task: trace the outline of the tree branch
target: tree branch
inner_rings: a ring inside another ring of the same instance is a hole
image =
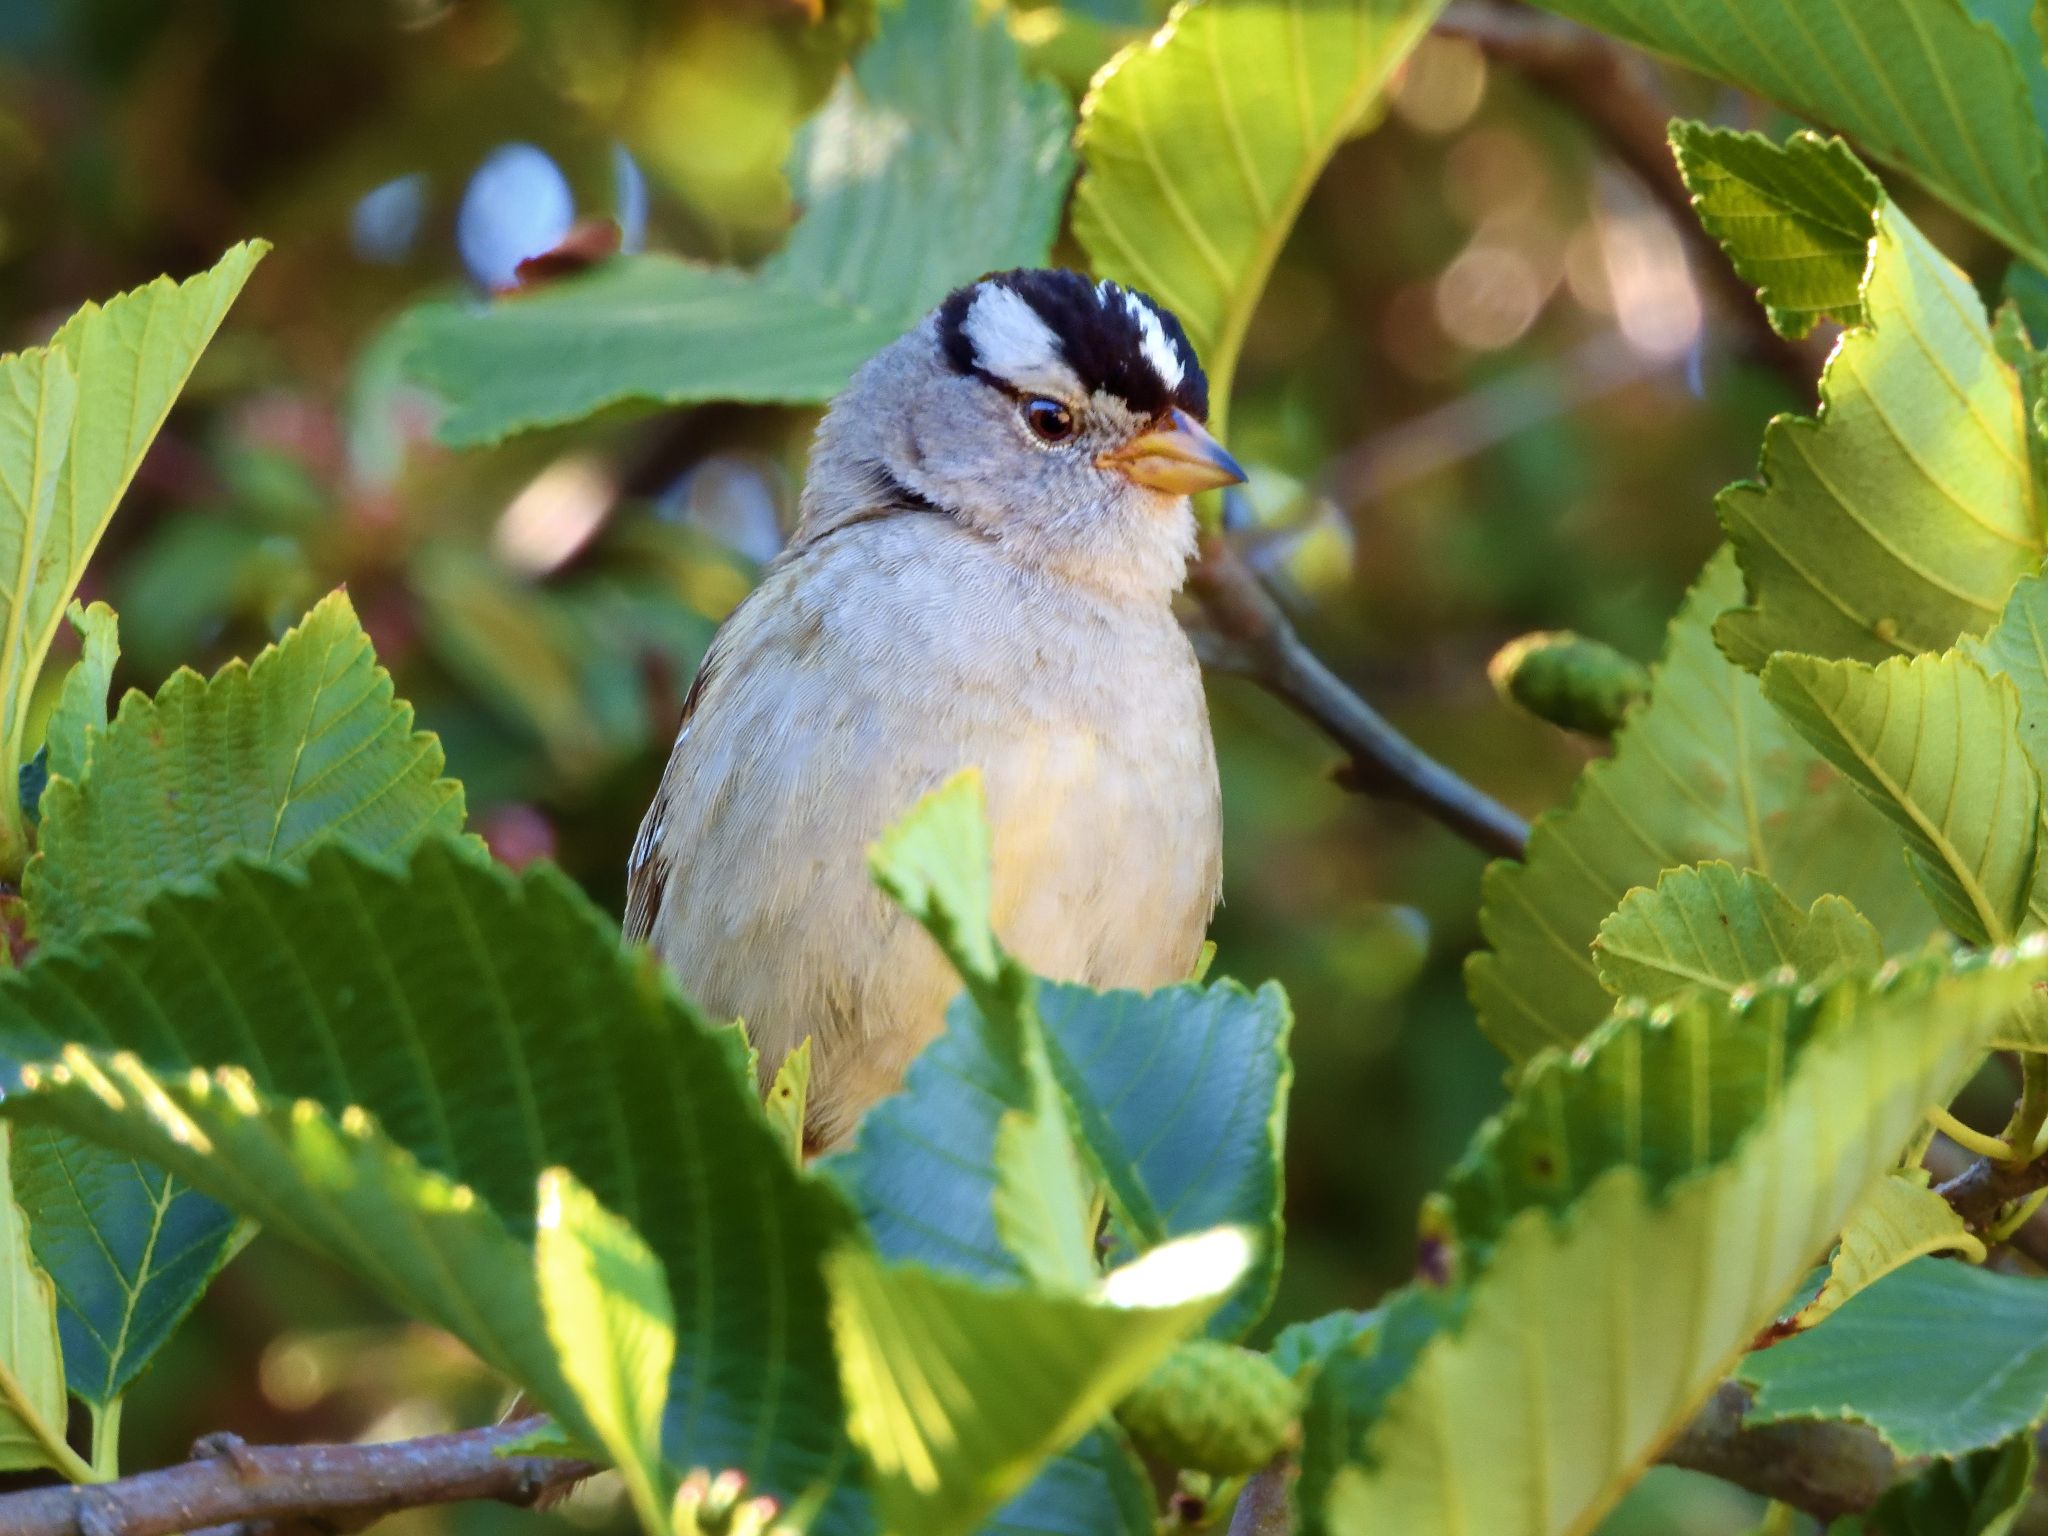
[[[544,1421],[528,1418],[486,1428],[387,1444],[250,1447],[233,1435],[209,1436],[194,1446],[194,1459],[181,1465],[102,1484],[53,1487],[0,1495],[0,1530],[11,1536],[170,1536],[201,1531],[208,1536],[246,1536],[290,1530],[353,1531],[392,1511],[481,1498],[525,1507],[597,1470],[577,1460],[499,1454]]]
[[[1816,1420],[1747,1427],[1742,1422],[1753,1400],[1750,1391],[1736,1382],[1724,1383],[1659,1457],[1666,1464],[1705,1473],[1802,1510],[1824,1522],[1869,1508],[1906,1469],[1875,1431],[1856,1423]]]
[[[1481,0],[1453,0],[1437,24],[1438,31],[1470,42],[1579,118],[1667,212],[1696,256],[1699,273],[1716,292],[1728,314],[1743,328],[1746,349],[1803,394],[1810,391],[1819,373],[1821,353],[1814,345],[1792,342],[1773,331],[1754,293],[1699,223],[1668,146],[1667,131],[1673,114],[1659,93],[1648,59],[1596,32],[1564,18]]]
[[[1190,570],[1189,587],[1213,628],[1195,635],[1199,655],[1214,669],[1250,678],[1290,705],[1350,754],[1350,761],[1339,771],[1338,782],[1348,789],[1398,800],[1416,807],[1488,854],[1514,858],[1523,856],[1529,829],[1519,817],[1420,751],[1332,672],[1302,641],[1276,599],[1221,533],[1204,533],[1198,558]]]

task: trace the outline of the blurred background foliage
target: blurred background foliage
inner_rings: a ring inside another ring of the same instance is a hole
[[[251,654],[326,590],[346,582],[383,658],[468,787],[474,821],[508,862],[552,856],[616,910],[628,847],[702,646],[790,525],[813,412],[721,406],[610,420],[458,455],[433,444],[434,403],[403,383],[390,326],[410,304],[495,290],[584,219],[615,220],[623,245],[743,262],[772,250],[793,213],[780,169],[792,132],[874,24],[870,0],[170,0],[0,0],[0,347],[37,343],[81,300],[204,266],[229,242],[257,233],[277,242],[149,458],[85,583],[122,613],[122,686],[153,688],[174,668]],[[1570,627],[1648,660],[1679,594],[1715,542],[1714,492],[1752,469],[1763,421],[1812,395],[1748,349],[1753,332],[1681,229],[1574,111],[1460,37],[1438,34],[1403,69],[1380,129],[1343,149],[1311,198],[1251,329],[1233,413],[1232,448],[1257,469],[1240,534],[1321,652],[1424,746],[1527,815],[1557,803],[1592,748],[1503,704],[1487,682],[1487,658],[1522,631]],[[1284,981],[1297,1009],[1286,1276],[1274,1323],[1372,1299],[1411,1270],[1417,1201],[1501,1095],[1499,1058],[1476,1032],[1457,969],[1474,944],[1479,855],[1413,814],[1348,795],[1329,780],[1333,749],[1248,684],[1212,683],[1227,809],[1226,903],[1216,926],[1221,972]],[[126,1464],[161,1464],[209,1429],[269,1440],[414,1434],[488,1418],[496,1391],[455,1345],[389,1318],[315,1261],[259,1240],[227,1273],[133,1398]],[[1018,1],[1010,20],[1040,66],[1076,96],[1109,53],[1157,23],[1154,0]],[[1611,1530],[1735,1530],[1755,1512],[1732,1490],[1660,1471],[1612,1521]],[[1673,109],[1745,126],[1778,127],[1763,107],[1677,71],[1656,77]],[[1997,279],[1997,252],[1939,208],[1911,199],[1912,215],[1982,280]],[[392,1532],[508,1530],[534,1517],[478,1508],[392,1520]],[[603,1524],[601,1499],[565,1517]]]

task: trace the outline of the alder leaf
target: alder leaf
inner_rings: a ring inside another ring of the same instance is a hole
[[[1916,947],[1934,927],[1910,880],[1902,878],[1900,842],[1880,814],[1765,702],[1758,680],[1730,663],[1713,644],[1712,621],[1742,594],[1733,557],[1725,550],[1712,559],[1670,625],[1664,657],[1652,672],[1652,691],[1617,734],[1613,756],[1588,766],[1564,807],[1537,818],[1524,861],[1492,864],[1482,882],[1481,928],[1492,949],[1467,961],[1467,986],[1485,1032],[1514,1062],[1523,1062],[1548,1045],[1573,1046],[1605,1018],[1614,1001],[1601,982],[1591,946],[1600,927],[1633,888],[1652,885],[1664,870],[1718,860],[1772,879],[1796,905],[1836,892],[1872,923],[1890,954]]]
[[[1441,10],[1441,0],[1344,0],[1280,6],[1261,0],[1195,0],[1176,9],[1153,38],[1129,47],[1098,75],[1082,105],[1077,143],[1084,166],[1074,196],[1073,229],[1096,272],[1147,292],[1174,312],[1194,343],[1211,382],[1212,424],[1221,432],[1238,356],[1260,294],[1306,197],[1335,149],[1366,127],[1387,80]]]
[[[1995,621],[2015,580],[2038,569],[2044,553],[2027,415],[2018,377],[2005,363],[1972,283],[1923,236],[1842,145],[1802,137],[1781,148],[1757,137],[1681,124],[1673,137],[1704,220],[1743,274],[1774,274],[1766,304],[1795,303],[1805,319],[1823,308],[1852,323],[1828,358],[1815,417],[1777,417],[1766,431],[1757,481],[1731,485],[1717,500],[1718,512],[1744,570],[1748,605],[1720,619],[1715,636],[1731,658],[1755,671],[1777,650],[1870,661],[1946,648]],[[1810,221],[1823,218],[1849,230],[1856,200],[1869,229],[1860,260],[1838,246],[1819,251]],[[1852,292],[1841,280],[1852,258],[1860,281]],[[1787,261],[1805,280],[1795,288],[1782,273]],[[1738,183],[1749,196],[1731,208]],[[1753,206],[1767,192],[1772,212]]]
[[[1994,675],[1960,652],[1892,659],[1876,667],[1789,654],[1774,657],[1763,673],[1764,696],[1898,828],[1912,853],[1914,871],[1945,924],[1973,944],[2009,943],[2017,936],[2034,886],[2042,815],[2040,779],[2020,739],[2020,698],[2010,678]]]
[[[2038,105],[2048,87],[2042,43],[2029,23],[2026,0],[1803,0],[1726,0],[1710,8],[1673,5],[1663,0],[1544,0],[1544,7],[1780,103],[1800,117],[1839,129],[1876,157],[1913,174],[1940,197],[2037,265],[2048,269],[2048,146],[2043,143]]]
[[[1802,981],[1819,981],[1845,970],[1872,971],[1883,959],[1882,944],[1874,928],[1841,896],[1822,895],[1802,914],[1771,881],[1753,871],[1738,871],[1720,860],[1660,873],[1654,889],[1634,889],[1600,928],[1594,947],[1602,983],[1617,996],[1657,1002],[1699,985],[1728,993],[1787,968]]]
[[[1943,1252],[1959,1253],[1973,1262],[1982,1262],[1986,1254],[1984,1243],[1971,1233],[1953,1206],[1931,1188],[1926,1169],[1897,1170],[1877,1184],[1852,1215],[1844,1230],[1819,1294],[1796,1314],[1795,1321],[1802,1328],[1814,1326],[1859,1292],[1916,1258]]]
[[[713,400],[813,403],[833,396],[867,357],[912,327],[950,289],[990,270],[1042,263],[1052,242],[1071,171],[1071,113],[1056,86],[1027,76],[1003,20],[966,0],[904,0],[884,13],[878,35],[799,137],[789,172],[794,200],[803,210],[782,249],[751,272],[653,255],[613,259],[590,274],[483,306],[440,304],[418,310],[404,322],[407,368],[448,404],[439,434],[450,443],[486,443],[538,425],[574,420],[621,401],[680,403]]]
[[[581,1414],[545,1329],[531,1250],[540,1173],[561,1166],[646,1240],[667,1274],[678,1335],[663,1447],[671,1467],[735,1468],[787,1507],[805,1496],[824,1505],[813,1530],[858,1532],[864,1518],[833,1365],[822,1258],[851,1226],[832,1191],[794,1169],[756,1102],[738,1032],[711,1026],[679,999],[652,956],[620,946],[617,930],[561,873],[541,865],[516,876],[446,837],[426,840],[402,863],[326,844],[298,870],[229,863],[203,887],[162,892],[131,925],[95,932],[0,979],[0,1046],[13,1062],[0,1111],[20,1122],[55,1125],[150,1161],[351,1270],[400,1311],[446,1328],[571,1425]]]
[[[1978,1064],[1999,1020],[2048,973],[2048,951],[2032,941],[2018,957],[1934,956],[1816,988],[1766,984],[1739,1001],[1704,990],[1654,1011],[1626,1008],[1575,1051],[1542,1056],[1447,1181],[1440,1234],[1447,1282],[1420,1281],[1390,1300],[1368,1340],[1332,1355],[1317,1373],[1306,1415],[1297,1506],[1310,1536],[1484,1531],[1502,1536],[1589,1529],[1778,1313],[1822,1247],[1896,1160],[1930,1103],[1944,1102]],[[1848,1301],[1827,1323],[1751,1360],[1824,1338],[1899,1275]],[[1865,1372],[1896,1370],[1875,1340],[1856,1353]],[[2004,1327],[2005,1347],[2041,1332]],[[1933,1412],[1934,1392],[1911,1393]]]

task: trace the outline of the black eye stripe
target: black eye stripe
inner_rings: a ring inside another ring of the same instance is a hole
[[[1137,415],[1155,417],[1177,407],[1199,420],[1207,420],[1207,381],[1183,328],[1169,310],[1138,295],[1158,322],[1160,336],[1180,365],[1181,381],[1171,386],[1146,350],[1146,329],[1127,301],[1125,290],[1113,284],[1097,285],[1081,274],[1063,269],[1021,269],[993,274],[950,294],[937,311],[940,348],[956,372],[981,378],[1017,397],[1021,391],[981,367],[973,341],[965,334],[966,315],[985,284],[998,284],[1022,297],[1057,338],[1063,360],[1090,393],[1099,390],[1121,398]]]

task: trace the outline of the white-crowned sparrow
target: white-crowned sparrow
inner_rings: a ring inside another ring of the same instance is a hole
[[[1102,986],[1156,987],[1187,975],[1219,894],[1220,793],[1197,662],[1170,609],[1195,541],[1188,494],[1244,478],[1206,429],[1207,383],[1179,322],[1143,294],[1055,269],[995,274],[952,294],[912,332],[870,359],[831,407],[818,430],[794,538],[718,633],[689,692],[673,754],[630,856],[627,934],[648,940],[700,1005],[745,1022],[766,1074],[807,1035],[814,1043],[807,1139],[820,1147],[841,1138],[937,1032],[959,983],[930,940],[872,886],[864,850],[923,794],[966,765],[981,769],[992,828],[993,926],[1010,950],[1040,974]]]

